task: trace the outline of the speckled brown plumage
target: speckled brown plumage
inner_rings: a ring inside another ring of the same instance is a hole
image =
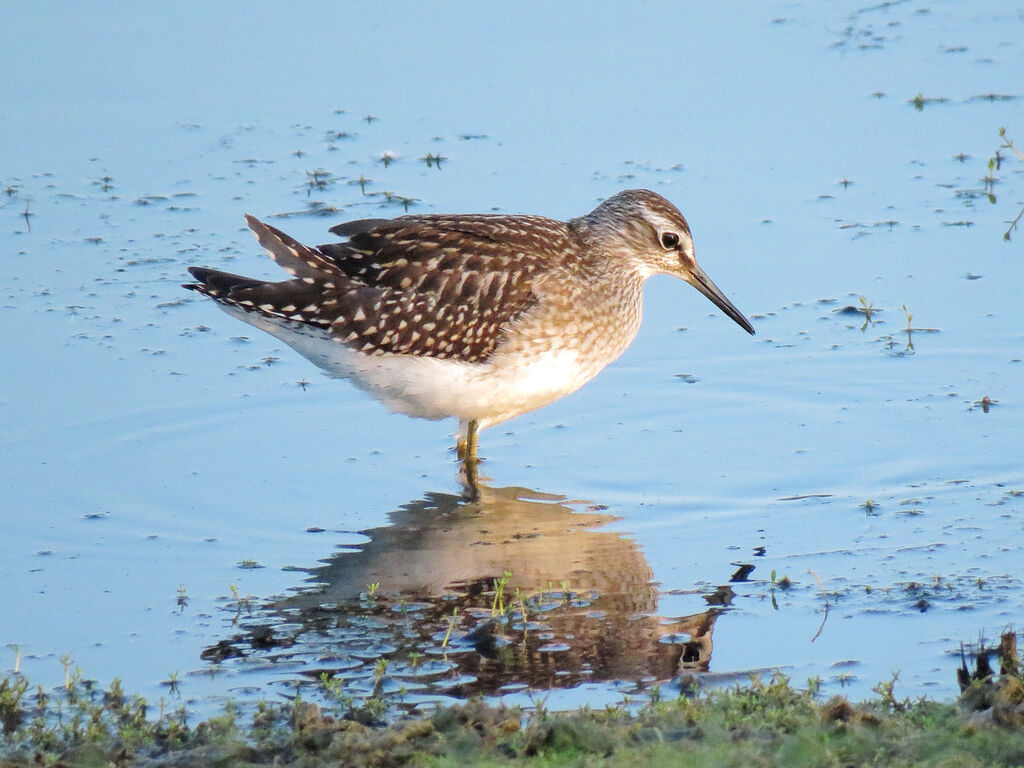
[[[658,194],[646,190],[627,190],[608,198],[589,214],[563,222],[534,215],[410,215],[392,219],[366,219],[338,225],[330,231],[348,240],[311,248],[251,216],[245,217],[260,243],[291,278],[280,282],[267,282],[203,267],[189,268],[197,282],[184,286],[213,298],[235,316],[278,337],[331,374],[350,379],[396,411],[426,418],[458,417],[470,442],[474,425],[489,426],[550,403],[586,383],[630,344],[640,325],[643,281],[655,273],[669,273],[689,282],[751,334],[752,326],[696,264],[689,225],[677,208]]]
[[[476,362],[488,359],[501,339],[502,328],[536,303],[532,278],[557,263],[577,257],[578,245],[566,223],[535,216],[454,216],[412,215],[390,220],[354,221],[331,229],[335,233],[349,236],[348,242],[308,248],[274,227],[247,216],[250,228],[275,260],[296,278],[280,282],[261,282],[204,268],[189,268],[200,283],[185,286],[221,301],[272,317],[322,327],[343,343],[367,353],[409,354]]]

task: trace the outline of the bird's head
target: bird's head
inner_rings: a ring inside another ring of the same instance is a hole
[[[644,278],[661,273],[673,275],[689,283],[704,295],[747,332],[753,334],[754,330],[750,322],[720,290],[697,263],[690,229],[682,213],[664,197],[648,190],[639,189],[620,192],[604,201],[591,213],[580,219],[586,230],[606,243],[616,243],[612,249],[619,255],[632,260],[634,272]]]

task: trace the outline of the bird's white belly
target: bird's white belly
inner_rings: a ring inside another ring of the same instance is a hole
[[[367,354],[354,350],[327,335],[324,331],[301,323],[282,322],[223,304],[225,311],[278,338],[333,376],[348,379],[396,412],[427,419],[457,418],[463,421],[478,420],[481,429],[544,406],[577,389],[596,375],[607,361],[584,361],[577,350],[571,348],[547,349],[532,354],[503,357],[499,354],[487,362],[473,363],[432,357],[389,354]]]

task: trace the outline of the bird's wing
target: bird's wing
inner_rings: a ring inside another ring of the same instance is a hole
[[[407,216],[396,219],[354,222],[334,228],[350,241],[311,249],[273,227],[248,216],[249,224],[264,249],[296,279],[266,283],[202,268],[191,269],[200,283],[187,286],[223,302],[286,321],[300,322],[322,328],[337,340],[366,353],[397,353],[479,362],[487,359],[501,342],[505,327],[536,303],[534,279],[557,260],[568,258],[576,244],[565,224],[541,217],[473,216]]]

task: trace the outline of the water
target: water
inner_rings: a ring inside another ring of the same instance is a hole
[[[983,193],[1000,126],[1024,146],[1019,9],[895,3],[861,10],[848,2],[692,6],[656,2],[595,13],[590,5],[489,8],[309,4],[283,12],[230,3],[155,8],[105,4],[103,15],[46,2],[8,8],[1,36],[8,74],[0,84],[1,226],[3,365],[0,369],[0,572],[4,585],[0,641],[18,645],[0,666],[21,668],[44,685],[63,681],[62,655],[104,684],[116,675],[149,698],[172,697],[167,681],[201,707],[227,696],[274,696],[321,667],[347,667],[356,634],[322,638],[303,623],[311,584],[333,584],[329,603],[342,606],[379,581],[380,606],[398,605],[400,592],[454,596],[453,584],[499,577],[505,567],[526,594],[566,592],[589,604],[546,606],[540,640],[553,707],[605,702],[673,680],[659,648],[685,645],[682,617],[714,617],[703,656],[711,683],[775,667],[860,699],[899,669],[898,694],[953,698],[960,646],[1020,624],[1024,495],[1021,231],[1001,237],[1022,206],[1022,163],[1005,148],[992,204]],[[301,241],[322,242],[336,220],[417,211],[510,211],[570,217],[627,187],[651,187],[677,203],[689,219],[702,265],[758,329],[750,339],[688,286],[660,277],[647,285],[644,329],[629,351],[580,393],[482,434],[488,492],[482,507],[461,507],[449,425],[393,416],[348,385],[328,380],[291,351],[178,288],[195,263],[261,276],[280,274],[244,229],[243,212],[265,217],[333,205],[339,213],[270,219]],[[545,680],[479,659],[437,669],[438,685],[454,693],[493,681],[487,693],[522,702]],[[296,642],[292,649],[254,648],[215,664],[200,654],[262,625]],[[446,606],[425,600],[415,629],[439,644]],[[425,535],[438,508],[462,512],[470,528]],[[484,597],[465,603],[463,634],[485,618]],[[413,586],[398,576],[404,571],[433,575]],[[364,651],[387,646],[363,628]],[[590,637],[621,638],[614,653]],[[256,607],[239,614],[234,589]]]

